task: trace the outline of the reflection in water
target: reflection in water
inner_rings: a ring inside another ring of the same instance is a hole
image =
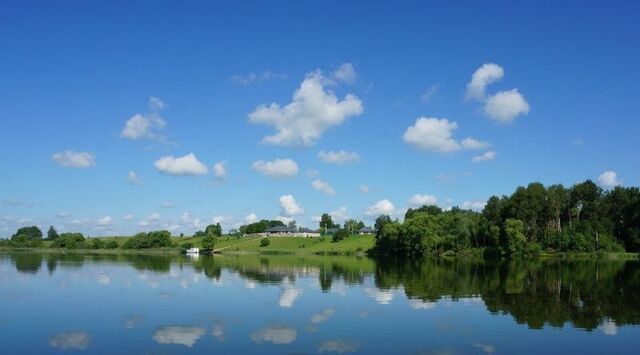
[[[318,353],[330,352],[334,352],[342,354],[343,353],[356,352],[359,347],[359,343],[353,341],[337,340],[328,340],[321,342],[317,349]]]
[[[88,332],[84,331],[74,331],[70,332],[60,333],[54,336],[49,339],[49,345],[52,347],[59,348],[65,350],[80,350],[85,349],[89,345],[90,339]]]
[[[386,336],[400,339],[392,346],[407,345],[403,350],[446,349],[460,353],[520,352],[483,331],[494,329],[504,332],[566,327],[588,330],[579,333],[602,342],[623,342],[640,329],[628,326],[640,324],[640,263],[636,260],[473,260],[469,259],[381,260],[354,257],[290,256],[202,256],[196,259],[174,256],[10,252],[0,254],[0,312],[11,315],[15,312],[36,325],[39,319],[70,319],[66,326],[86,330],[70,332],[55,327],[42,336],[42,343],[59,349],[103,348],[105,339],[104,328],[90,328],[113,312],[114,336],[123,331],[129,336],[143,337],[159,349],[166,349],[161,344],[174,344],[187,351],[202,352],[213,344],[223,351],[238,351],[239,344],[256,347],[258,352],[276,352],[275,348],[292,352],[301,350],[319,352],[383,352]],[[13,321],[4,325],[14,334],[21,325]],[[19,343],[18,339],[0,335],[0,343]],[[230,328],[224,320],[235,320]],[[96,288],[96,282],[110,286]],[[422,343],[426,336],[434,343]],[[543,333],[527,332],[528,337]],[[385,334],[379,338],[370,334]]]
[[[295,328],[288,327],[283,325],[271,325],[254,332],[251,334],[251,338],[254,342],[259,343],[266,342],[270,342],[274,344],[287,344],[291,343],[295,341],[297,337],[297,332]]]
[[[156,330],[153,336],[153,339],[160,344],[174,344],[183,345],[191,348],[201,336],[205,334],[205,329],[201,327],[185,326],[164,326]]]

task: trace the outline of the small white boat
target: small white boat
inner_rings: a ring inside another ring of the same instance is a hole
[[[190,248],[186,250],[186,253],[189,254],[199,254],[200,249],[198,248]]]

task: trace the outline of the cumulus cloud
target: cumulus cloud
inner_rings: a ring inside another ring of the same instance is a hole
[[[258,219],[255,213],[248,214],[250,215],[245,216],[245,222],[248,224],[254,223],[258,221]]]
[[[55,335],[49,339],[49,345],[52,347],[61,349],[66,350],[82,350],[87,348],[90,342],[90,337],[88,332],[84,331],[74,331],[70,332],[66,332]]]
[[[251,72],[245,75],[234,75],[231,77],[231,81],[236,84],[246,86],[254,84],[258,84],[262,83],[266,81],[277,80],[286,80],[287,77],[286,74],[277,73],[270,70],[265,71],[260,73]]]
[[[120,136],[124,138],[132,140],[161,138],[158,132],[163,129],[166,123],[159,113],[168,106],[161,100],[155,97],[150,97],[148,102],[149,110],[152,112],[145,114],[136,114],[126,121],[124,127],[121,132]]]
[[[137,224],[142,227],[146,227],[153,224],[157,223],[160,219],[161,218],[159,214],[155,212],[153,213],[152,213],[143,219]]]
[[[383,199],[370,206],[365,209],[364,214],[371,217],[377,217],[381,215],[388,215],[392,214],[395,210],[395,206],[387,199]]]
[[[470,137],[466,138],[459,142],[453,137],[453,133],[458,127],[457,122],[451,122],[445,118],[441,119],[425,117],[419,117],[412,126],[408,127],[403,136],[404,141],[422,150],[443,153],[449,153],[459,151],[463,149],[481,149],[490,145],[486,142],[482,142]]]
[[[261,173],[266,176],[274,178],[282,178],[289,177],[293,176],[297,174],[299,169],[297,164],[294,160],[288,159],[276,159],[272,161],[259,160],[255,161],[252,165],[253,170]]]
[[[410,198],[408,202],[409,205],[414,207],[418,207],[426,205],[437,205],[437,199],[435,196],[427,194],[422,195],[420,194],[416,194]]]
[[[182,157],[163,156],[154,163],[155,168],[159,171],[166,174],[178,176],[194,176],[207,174],[208,170],[206,166],[198,160],[194,153],[190,153]]]
[[[467,85],[467,90],[466,95],[467,99],[481,100],[485,98],[486,94],[485,93],[486,86],[499,80],[504,76],[504,69],[497,64],[491,63],[484,64],[473,73],[471,80]]]
[[[320,191],[325,194],[328,195],[332,196],[336,193],[332,186],[327,182],[320,179],[315,179],[317,180],[312,181],[311,186],[312,184],[313,189]]]
[[[342,63],[336,70],[332,72],[331,76],[334,80],[342,82],[349,84],[353,84],[357,79],[357,74],[354,67],[351,63]]]
[[[311,316],[310,321],[311,323],[318,324],[323,322],[327,320],[331,317],[332,317],[335,312],[335,308],[326,308],[322,310],[322,311]]]
[[[227,161],[220,161],[213,166],[214,176],[217,178],[225,178],[227,175],[227,168],[226,170]]]
[[[291,216],[299,215],[304,213],[304,209],[298,205],[294,197],[290,195],[284,195],[279,198],[279,201],[282,212],[283,215],[288,217]]]
[[[480,155],[476,156],[473,157],[472,160],[474,163],[478,163],[488,161],[494,160],[497,154],[495,151],[488,151]]]
[[[493,95],[487,95],[485,91],[488,85],[499,80],[504,76],[504,69],[495,63],[488,63],[483,65],[473,73],[471,81],[467,85],[467,89],[466,98],[484,102],[483,113],[493,120],[501,122],[508,122],[523,114],[527,114],[530,110],[529,105],[523,95],[521,95],[517,89],[513,89],[499,92]]]
[[[96,225],[101,226],[109,226],[113,224],[113,218],[109,216],[105,216],[101,218],[100,218],[96,221]]]
[[[297,337],[297,332],[295,328],[293,328],[281,325],[271,325],[252,333],[251,336],[252,341],[259,343],[266,342],[270,342],[274,344],[289,344],[295,341]]]
[[[127,182],[133,185],[140,185],[142,184],[142,180],[138,175],[137,173],[133,171],[129,171],[127,174],[127,179],[126,177]]]
[[[616,186],[621,185],[621,181],[618,178],[618,174],[614,171],[604,171],[598,178],[598,182],[600,186],[607,188],[612,188]]]
[[[341,206],[336,210],[329,212],[329,214],[332,218],[334,222],[341,223],[350,218],[349,213],[348,215],[347,207],[343,206]]]
[[[486,203],[486,201],[464,201],[460,206],[461,209],[467,210],[480,211],[485,207]]]
[[[360,115],[363,111],[362,103],[357,97],[351,94],[347,94],[344,99],[340,101],[333,92],[324,89],[325,81],[320,71],[316,71],[307,75],[293,95],[292,102],[283,107],[275,103],[268,105],[261,105],[249,114],[249,122],[256,124],[262,124],[273,126],[276,131],[275,135],[270,135],[263,138],[263,143],[286,146],[311,146],[322,136],[325,131],[332,127],[340,125],[350,117]]]
[[[153,339],[160,344],[174,344],[183,345],[191,348],[197,341],[201,337],[206,333],[205,329],[201,327],[183,326],[164,326],[156,330],[153,336]]]
[[[354,341],[338,340],[326,340],[321,342],[317,349],[318,353],[330,352],[334,352],[342,354],[342,353],[357,352],[359,348],[359,343]]]
[[[357,152],[351,152],[343,150],[335,151],[330,151],[326,152],[323,150],[318,153],[318,157],[320,158],[322,162],[330,164],[342,165],[357,162],[361,159]]]
[[[503,91],[498,93],[488,98],[484,107],[483,110],[486,115],[495,120],[501,122],[510,122],[518,116],[522,114],[527,114],[530,110],[529,105],[525,98],[519,93],[517,89],[511,89],[513,90]]]
[[[55,153],[52,157],[52,160],[59,165],[64,167],[75,168],[89,168],[95,165],[95,156],[93,153],[85,152],[78,152],[71,150],[67,150]]]

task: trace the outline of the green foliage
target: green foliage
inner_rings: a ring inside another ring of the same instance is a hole
[[[339,226],[333,222],[332,218],[329,214],[325,213],[321,215],[321,218],[319,224],[319,226],[322,233],[325,229],[336,228]]]
[[[16,233],[12,236],[12,238],[18,236],[23,236],[27,238],[28,239],[33,240],[42,239],[43,235],[41,230],[36,226],[31,226],[29,227],[23,227],[18,229]]]
[[[359,230],[360,229],[365,227],[365,226],[364,222],[355,220],[356,219],[348,219],[344,224],[344,229],[348,230],[351,234],[352,234]]]
[[[58,238],[59,236],[59,235],[56,229],[52,226],[51,225],[47,233],[47,240],[54,240]]]
[[[260,247],[266,247],[270,245],[270,240],[268,238],[265,238],[261,239],[260,243]]]
[[[335,233],[333,234],[332,238],[332,242],[335,243],[345,239],[351,235],[347,229],[340,229]]]
[[[172,245],[170,232],[166,231],[155,231],[147,233],[139,233],[134,236],[126,241],[122,246],[123,249],[139,249],[162,248],[171,247]]]
[[[522,254],[524,250],[526,239],[524,232],[524,224],[521,220],[515,219],[507,219],[505,222],[505,234],[507,242],[507,250],[511,255]]]
[[[50,246],[52,248],[74,249],[78,249],[84,247],[85,237],[80,233],[62,233],[59,237],[52,242]]]
[[[98,238],[92,238],[90,244],[90,248],[93,249],[104,249],[106,245],[106,244],[102,239]]]
[[[14,235],[11,240],[7,242],[8,246],[18,248],[34,248],[38,247],[42,245],[42,239],[33,239],[26,235],[18,234],[20,235]]]
[[[113,240],[109,241],[107,241],[104,246],[104,249],[115,249],[119,248],[117,241]]]
[[[217,243],[217,237],[211,234],[208,234],[202,239],[201,244],[204,249],[213,249],[215,244]]]
[[[250,234],[263,233],[269,228],[277,226],[286,226],[282,221],[274,220],[262,220],[253,224],[244,225],[240,227],[240,234]]]
[[[210,236],[218,237],[222,235],[222,229],[220,223],[218,223],[214,225],[213,224],[206,227],[205,231],[205,235],[212,235]]]

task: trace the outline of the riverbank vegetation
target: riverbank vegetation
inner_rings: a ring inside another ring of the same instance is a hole
[[[568,188],[561,185],[553,185],[546,187],[539,183],[532,183],[525,187],[518,187],[512,195],[490,198],[481,212],[453,208],[445,211],[435,206],[425,206],[407,211],[403,222],[395,221],[388,216],[381,216],[376,221],[376,239],[374,253],[381,255],[414,256],[429,254],[457,254],[480,248],[485,255],[538,255],[542,253],[556,253],[635,252],[640,251],[640,189],[618,187],[606,192],[589,180]]]

